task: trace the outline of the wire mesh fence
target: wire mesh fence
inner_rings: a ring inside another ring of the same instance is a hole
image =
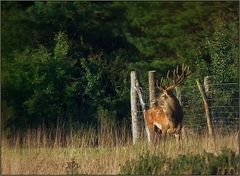
[[[239,83],[224,83],[220,84],[209,84],[209,90],[207,93],[207,98],[210,112],[212,117],[211,119],[213,127],[215,133],[222,133],[220,134],[226,133],[237,132],[239,129]],[[179,99],[183,108],[184,116],[184,120],[183,124],[185,132],[196,134],[205,134],[207,131],[207,125],[205,113],[204,104],[202,98],[198,89],[197,84],[192,86],[182,86],[180,89],[181,94]],[[149,106],[149,93],[148,89],[142,89],[143,100],[146,104],[146,108],[150,107]],[[137,115],[141,122],[143,120],[143,114],[139,100],[137,102]],[[154,91],[159,94],[159,90]]]

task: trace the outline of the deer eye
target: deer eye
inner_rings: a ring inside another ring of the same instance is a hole
[[[163,94],[160,96],[164,99],[166,99],[167,98],[166,94]]]

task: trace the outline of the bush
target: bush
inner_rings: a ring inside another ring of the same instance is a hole
[[[211,154],[206,154],[207,156],[207,160],[208,164],[207,173],[216,175],[238,175],[239,173],[239,153],[238,155],[232,151],[230,150],[224,149],[220,155],[216,156],[211,156]]]
[[[147,153],[141,156],[136,160],[127,161],[123,167],[122,165],[121,172],[123,174],[138,174],[142,175],[157,174],[157,175],[162,174],[179,175],[186,174],[190,174],[190,175],[194,174],[201,175],[199,174],[208,175],[222,175],[222,174],[226,175],[235,174],[235,175],[239,174],[239,165],[238,163],[239,155],[230,150],[225,149],[217,156],[211,153],[207,153],[192,155],[180,155],[175,159],[169,158],[162,154],[158,155],[155,155]]]
[[[161,154],[159,156],[155,155],[151,155],[148,151],[146,154],[141,155],[139,159],[137,160],[135,160],[127,161],[125,164],[121,169],[121,173],[129,175],[129,174],[144,175],[164,173],[164,170],[166,170],[170,164],[167,157]]]

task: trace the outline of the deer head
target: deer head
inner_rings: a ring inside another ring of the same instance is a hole
[[[162,76],[160,84],[157,83],[157,87],[161,92],[162,90],[162,94],[159,96],[158,101],[159,104],[170,105],[173,103],[177,103],[178,104],[179,102],[176,97],[175,97],[173,93],[173,89],[177,86],[182,83],[187,76],[190,75],[191,71],[190,68],[183,65],[181,69],[179,69],[179,65],[172,73],[172,78],[170,78],[170,71],[167,72],[167,79],[169,83],[168,85],[164,85],[163,80],[164,82],[164,78]]]

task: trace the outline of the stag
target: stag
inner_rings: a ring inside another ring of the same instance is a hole
[[[182,65],[182,68],[177,67],[172,73],[172,81],[169,76],[171,74],[168,70],[167,76],[167,80],[171,80],[169,85],[163,85],[163,78],[161,79],[160,86],[157,82],[157,88],[162,92],[158,98],[157,99],[154,106],[149,109],[145,112],[145,120],[147,127],[148,135],[150,135],[151,142],[152,141],[156,141],[156,139],[157,135],[164,136],[165,139],[166,134],[174,134],[176,138],[178,145],[180,146],[181,133],[183,118],[183,113],[182,108],[179,102],[179,101],[173,93],[173,89],[178,85],[183,82],[184,79],[189,75],[190,75],[191,71],[187,66]]]

